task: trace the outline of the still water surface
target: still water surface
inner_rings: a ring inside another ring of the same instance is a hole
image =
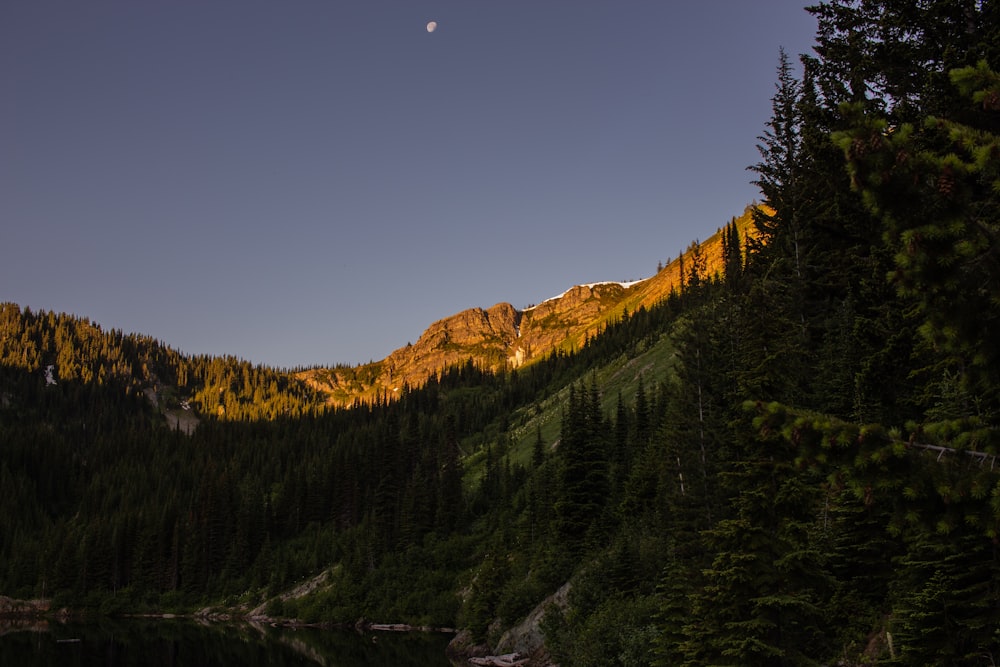
[[[0,625],[0,666],[103,667],[284,667],[308,665],[333,667],[450,667],[444,651],[451,635],[428,633],[355,632],[344,630],[294,629],[234,624],[201,624],[184,620],[130,620],[89,623]]]

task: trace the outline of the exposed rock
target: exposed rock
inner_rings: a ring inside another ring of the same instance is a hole
[[[515,653],[534,656],[544,649],[544,635],[541,629],[541,622],[549,608],[554,605],[564,610],[568,607],[568,595],[571,585],[566,583],[552,595],[548,597],[532,610],[522,622],[502,634],[495,649],[500,653]],[[529,664],[535,665],[534,661]]]
[[[187,435],[191,435],[200,423],[199,417],[191,410],[190,404],[186,401],[182,401],[178,409],[171,409],[164,402],[161,406],[159,391],[160,385],[157,380],[153,385],[144,387],[143,392],[153,408],[160,411],[164,416],[168,426]]]
[[[520,329],[520,338],[517,346],[522,352],[523,364],[545,356],[555,349],[580,347],[588,336],[595,335],[603,324],[602,313],[610,312],[629,289],[618,283],[602,283],[594,285],[581,285],[572,288],[559,297],[548,300],[524,312]]]
[[[519,667],[529,665],[529,658],[516,653],[510,654],[470,658],[468,663],[483,667]]]
[[[457,662],[467,660],[474,657],[485,657],[491,653],[490,647],[485,644],[476,643],[471,632],[467,629],[459,632],[449,643],[446,649],[446,656],[452,661]]]
[[[348,405],[357,400],[369,401],[398,395],[405,387],[420,387],[432,376],[451,366],[464,364],[471,360],[478,368],[494,371],[521,366],[546,357],[554,351],[577,349],[609,323],[621,317],[622,313],[655,306],[681,287],[682,281],[680,261],[672,261],[647,280],[629,284],[606,282],[572,287],[561,295],[519,312],[510,303],[499,303],[487,309],[473,308],[432,323],[416,342],[396,350],[383,360],[351,368],[313,369],[299,373],[298,377],[315,389],[326,394],[330,404]],[[706,280],[722,269],[721,232],[696,245],[703,261]],[[752,233],[752,211],[750,206],[736,222],[743,238]]]
[[[571,585],[567,583],[544,600],[532,610],[522,622],[506,631],[502,634],[495,647],[476,643],[468,630],[461,631],[448,645],[447,655],[451,661],[467,661],[472,664],[491,666],[523,665],[527,667],[549,667],[553,666],[544,643],[544,636],[540,627],[543,618],[548,609],[554,605],[564,610],[568,607],[568,596]]]
[[[416,387],[425,383],[429,377],[451,366],[463,364],[472,358],[478,367],[494,371],[502,370],[517,338],[521,315],[510,303],[499,303],[488,309],[474,308],[432,323],[415,343],[396,350],[380,363],[371,364],[365,369],[335,369],[307,371],[299,375],[313,387],[329,394],[333,403],[346,404],[355,398],[371,398],[382,394],[392,396],[407,386]]]
[[[508,349],[517,337],[521,314],[508,303],[499,303],[487,310],[479,308],[468,309],[456,315],[435,322],[421,336],[415,344],[395,351],[386,360],[388,367],[382,378],[395,388],[405,384],[415,386],[423,383],[431,374],[451,365],[462,363],[471,358],[480,361],[480,365],[497,370],[498,363],[506,358]]]
[[[301,598],[313,592],[326,584],[330,571],[324,570],[317,575],[309,579],[292,589],[284,592],[275,597],[265,601],[261,604],[248,612],[247,617],[251,619],[258,618],[267,618],[266,610],[268,605],[275,599],[281,600],[282,602]]]

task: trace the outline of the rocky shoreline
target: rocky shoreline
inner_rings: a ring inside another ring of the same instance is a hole
[[[23,600],[0,596],[0,618],[35,618],[49,615],[51,610],[51,601],[38,599],[30,600]]]

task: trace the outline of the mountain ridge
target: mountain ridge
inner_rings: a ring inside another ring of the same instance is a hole
[[[537,304],[519,309],[506,302],[470,308],[431,323],[414,343],[408,343],[381,360],[355,366],[316,367],[302,370],[276,369],[232,357],[188,356],[149,336],[105,330],[85,317],[19,308],[16,304],[0,304],[0,349],[13,365],[39,374],[48,366],[52,383],[67,381],[114,381],[130,392],[141,392],[169,424],[190,434],[201,417],[212,416],[225,420],[293,415],[391,399],[408,388],[415,389],[449,368],[468,364],[495,373],[518,369],[560,353],[571,353],[627,314],[654,307],[693,279],[709,280],[723,274],[723,229],[734,229],[741,243],[754,234],[752,205],[703,242],[694,241],[676,259],[661,266],[655,275],[635,282],[598,282],[576,285]]]
[[[356,402],[390,398],[407,387],[420,386],[432,376],[449,367],[470,362],[492,372],[519,368],[555,353],[573,351],[623,313],[651,307],[683,288],[684,283],[695,271],[705,280],[721,274],[723,263],[723,227],[703,242],[695,241],[676,259],[663,266],[652,276],[632,283],[598,282],[572,286],[560,295],[519,310],[509,303],[501,302],[487,308],[473,307],[433,322],[415,342],[395,350],[382,360],[351,367],[342,366],[308,369],[294,373],[295,377],[325,396],[329,405],[346,406]],[[757,205],[751,205],[731,221],[742,240],[753,234],[753,211]]]

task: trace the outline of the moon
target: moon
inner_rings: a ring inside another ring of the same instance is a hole
[[[426,24],[426,29],[428,33],[432,33],[436,30],[437,26],[437,22],[435,21],[431,21]]]

